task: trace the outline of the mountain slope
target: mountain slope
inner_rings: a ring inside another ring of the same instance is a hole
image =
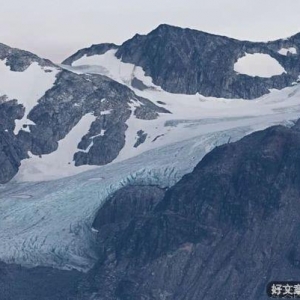
[[[79,51],[80,55],[76,54],[65,60],[63,64],[73,65],[84,56],[89,57],[104,54],[104,49],[116,49],[115,56],[123,62],[142,67],[146,75],[151,77],[154,84],[171,93],[192,94],[198,93],[210,97],[254,99],[268,93],[270,89],[281,89],[290,85],[297,80],[300,73],[300,34],[285,39],[264,43],[259,43],[244,41],[240,41],[226,37],[209,34],[203,32],[166,25],[161,25],[147,35],[136,35],[131,39],[118,46],[95,45],[90,48]],[[238,69],[240,73],[235,71],[235,64],[243,57],[251,57],[252,54],[256,54],[254,62],[258,76],[253,76],[253,65],[242,64],[242,70]],[[282,69],[276,69],[274,73],[266,76],[259,76],[262,68],[271,68],[277,65]]]
[[[171,299],[215,299],[267,299],[265,292],[267,283],[272,280],[298,280],[300,273],[298,265],[299,223],[298,217],[300,193],[299,187],[300,139],[299,123],[291,129],[280,126],[269,128],[246,137],[237,142],[218,147],[206,156],[197,166],[192,173],[187,175],[167,192],[165,196],[152,211],[132,218],[128,217],[128,222],[126,228],[114,227],[116,223],[113,218],[108,222],[97,226],[101,258],[87,278],[84,295],[92,287],[97,290],[97,296],[103,299]],[[99,214],[109,215],[109,205],[100,209]],[[125,207],[132,204],[120,202]]]
[[[73,172],[74,166],[87,165],[101,165],[109,163],[116,158],[125,144],[125,132],[127,128],[126,122],[132,114],[138,119],[148,120],[155,119],[162,113],[169,113],[167,110],[152,103],[148,100],[138,96],[128,88],[106,77],[99,75],[81,75],[62,69],[48,61],[28,52],[12,48],[0,44],[0,72],[3,79],[0,84],[0,112],[1,116],[0,129],[1,140],[0,145],[0,183],[4,183],[10,180],[17,173],[22,160],[32,158],[32,161],[39,161],[41,156],[56,152],[58,153],[45,161],[46,168],[54,162],[58,163],[69,172]],[[81,129],[81,136],[74,136],[75,140],[70,139],[64,148],[57,152],[59,141],[63,140],[78,125]]]
[[[201,119],[215,118],[221,116],[240,117],[251,116],[264,113],[276,113],[277,103],[273,107],[248,104],[241,104],[241,100],[225,102],[223,98],[255,98],[271,91],[270,97],[277,97],[274,88],[281,89],[296,82],[299,75],[299,34],[288,39],[265,43],[246,42],[166,25],[162,25],[144,37],[137,35],[120,46],[112,44],[103,44],[80,50],[59,66],[28,52],[0,45],[0,72],[3,77],[0,87],[0,108],[3,118],[0,124],[0,133],[2,137],[0,145],[0,184],[9,181],[18,173],[17,180],[47,180],[72,175],[89,169],[129,158],[149,150],[177,142],[197,135],[196,129],[192,130],[187,126],[180,128],[177,124],[190,123]],[[257,58],[261,66],[266,64],[262,71],[268,71],[272,74],[252,77]],[[213,95],[219,98],[204,97]],[[261,104],[264,96],[258,99]],[[241,74],[245,71],[252,75]]]
[[[251,134],[236,142],[217,147],[203,158],[193,171],[183,177],[180,181],[167,191],[155,186],[127,186],[118,191],[99,209],[93,224],[96,243],[93,247],[97,253],[97,262],[93,268],[85,274],[63,271],[46,268],[35,268],[31,271],[13,266],[1,265],[1,270],[9,270],[14,278],[32,273],[27,280],[28,299],[36,299],[42,293],[30,283],[36,282],[37,274],[57,274],[39,282],[46,288],[54,285],[58,277],[64,279],[64,287],[60,287],[57,296],[73,299],[160,299],[219,300],[230,299],[259,300],[268,299],[265,290],[269,280],[296,280],[300,277],[299,262],[299,220],[298,215],[300,194],[299,185],[300,175],[298,166],[300,162],[300,120],[291,128],[276,126]],[[18,295],[14,285],[10,285],[0,275],[0,284],[8,295]],[[49,299],[54,299],[49,293]]]
[[[0,60],[3,61],[5,60],[6,65],[9,66],[10,70],[13,71],[18,72],[22,72],[26,70],[31,64],[35,62],[36,63],[42,67],[55,67],[55,66],[50,60],[44,59],[43,59],[32,53],[27,51],[21,50],[16,48],[12,48],[4,44],[0,43]]]

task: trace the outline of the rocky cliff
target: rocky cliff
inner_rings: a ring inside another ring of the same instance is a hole
[[[1,73],[9,78],[2,84],[0,82],[0,163],[0,183],[4,183],[10,180],[18,171],[21,161],[32,155],[39,156],[52,153],[58,149],[58,142],[66,137],[85,115],[94,115],[94,120],[82,137],[77,137],[82,139],[78,146],[77,152],[73,153],[75,165],[103,165],[115,160],[125,143],[125,132],[127,128],[126,122],[132,114],[137,118],[148,120],[157,118],[159,113],[169,113],[169,111],[142,97],[138,97],[134,92],[127,87],[118,83],[107,77],[99,75],[77,74],[60,68],[49,61],[42,59],[31,53],[0,44],[0,61],[3,65]],[[39,85],[45,84],[37,80],[41,77],[53,73],[53,85],[48,84],[43,91],[39,91]],[[16,124],[18,120],[23,120],[21,128],[17,128]],[[6,94],[8,90],[12,95],[19,94],[16,98]],[[18,94],[18,88],[22,91]],[[39,98],[35,93],[40,94]],[[28,93],[28,97],[23,96]]]

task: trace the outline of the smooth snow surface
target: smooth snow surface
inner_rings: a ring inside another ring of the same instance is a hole
[[[284,68],[279,64],[279,62],[267,54],[259,54],[261,53],[250,54],[246,53],[246,55],[238,59],[234,66],[234,70],[238,73],[248,75],[254,77],[256,76],[261,77],[269,78],[276,75],[280,75],[286,72]]]
[[[55,68],[51,68],[47,67],[46,69],[53,72],[45,72],[45,68],[41,67],[38,63],[32,63],[25,71],[21,72],[17,72],[11,71],[9,66],[6,65],[6,60],[0,60],[0,75],[1,79],[0,86],[0,96],[5,95],[8,97],[8,101],[9,100],[17,99],[19,104],[22,104],[25,108],[25,113],[24,117],[20,120],[15,120],[16,126],[14,131],[16,135],[24,124],[30,124],[34,123],[26,118],[31,109],[36,105],[38,100],[44,95],[46,91],[52,87],[56,79],[56,76],[59,70]]]
[[[279,54],[287,56],[289,53],[292,54],[296,55],[297,53],[297,49],[295,47],[291,47],[289,48],[283,48],[278,51]]]

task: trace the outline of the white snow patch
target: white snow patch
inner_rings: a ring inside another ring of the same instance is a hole
[[[243,57],[239,58],[237,62],[234,65],[234,70],[238,73],[248,75],[254,77],[256,76],[261,77],[269,78],[276,75],[280,75],[286,72],[284,68],[280,65],[278,61],[267,54],[263,54],[259,53],[252,54],[246,53]]]
[[[90,136],[92,137],[88,138],[92,140],[88,147],[84,150],[80,149],[81,152],[88,153],[93,146],[94,144],[94,140],[93,142],[94,138],[101,136],[104,136],[106,130],[104,130],[102,129],[100,133],[101,134],[94,135],[96,136]]]
[[[101,177],[97,178],[90,178],[89,181],[101,181],[105,179],[105,177]]]
[[[100,134],[98,134],[94,136],[90,137],[90,139],[93,139],[99,136],[104,136],[104,135],[106,131],[107,130],[102,129],[101,130]]]
[[[25,113],[24,117],[20,120],[15,121],[16,126],[14,132],[16,135],[25,123],[26,124],[30,121],[26,118],[31,109],[36,105],[38,101],[45,93],[49,89],[54,85],[56,79],[56,75],[60,70],[55,68],[51,68],[52,72],[45,72],[45,69],[35,62],[30,65],[25,71],[21,72],[17,72],[11,71],[9,66],[6,65],[6,60],[0,60],[0,75],[1,79],[0,86],[0,94],[5,95],[10,99],[17,99],[18,103],[22,104],[25,108]]]
[[[278,51],[279,54],[287,56],[289,53],[292,54],[296,55],[297,53],[297,49],[295,47],[291,47],[289,48],[283,48]]]
[[[23,124],[21,130],[28,132],[30,132],[30,126],[28,125],[35,125],[35,123],[29,119],[23,121],[26,123]]]
[[[92,140],[88,147],[85,149],[80,149],[79,151],[81,152],[88,153],[93,146],[94,144],[93,140]]]
[[[119,82],[127,85],[131,85],[131,81],[136,78],[143,82],[147,86],[151,87],[155,87],[152,81],[152,77],[146,76],[144,71],[141,67],[128,63],[124,63],[114,55],[118,51],[114,49],[108,51],[102,55],[84,56],[76,61],[70,66],[61,65],[62,68],[66,68],[70,71],[77,73],[89,73],[100,74],[105,75]]]
[[[100,114],[102,115],[106,115],[111,114],[112,110],[111,109],[109,110],[101,111]]]
[[[83,116],[76,126],[74,126],[64,139],[58,142],[58,148],[56,151],[46,155],[42,155],[42,157],[36,156],[29,152],[30,159],[22,160],[19,172],[14,179],[21,181],[32,181],[51,180],[72,175],[94,168],[96,166],[85,166],[75,167],[73,159],[73,155],[78,151],[78,145],[82,137],[90,130],[91,123],[95,121],[96,117],[92,114],[88,114]]]

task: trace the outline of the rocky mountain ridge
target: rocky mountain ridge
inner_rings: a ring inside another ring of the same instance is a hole
[[[62,63],[70,65],[84,56],[100,55],[109,50],[116,49],[116,57],[123,62],[142,67],[146,75],[151,77],[154,84],[171,93],[192,94],[198,93],[204,96],[211,97],[253,99],[268,93],[270,89],[281,89],[290,85],[298,80],[300,73],[300,33],[286,39],[282,39],[270,42],[258,42],[242,41],[227,37],[210,34],[195,30],[182,28],[163,24],[146,35],[136,35],[119,46],[108,44],[93,45],[92,47],[80,50]],[[234,69],[235,63],[247,54],[264,54],[278,62],[286,71],[281,74],[267,77],[253,76],[237,73]],[[293,49],[289,53],[288,49]]]
[[[68,133],[76,126],[83,117],[89,114],[93,115],[94,119],[90,127],[82,139],[78,146],[78,150],[74,155],[75,165],[101,165],[109,163],[117,157],[125,142],[125,132],[127,128],[126,122],[132,113],[137,118],[148,120],[157,118],[159,113],[170,113],[164,108],[156,105],[147,99],[138,96],[128,88],[104,76],[94,75],[76,74],[60,68],[49,61],[40,58],[35,55],[25,51],[14,49],[4,45],[0,45],[0,57],[4,68],[9,67],[5,72],[24,73],[36,63],[43,73],[56,72],[53,86],[49,86],[42,97],[36,100],[36,105],[29,109],[20,99],[11,99],[6,95],[4,90],[1,96],[0,107],[1,120],[0,125],[0,160],[1,164],[0,171],[0,183],[4,183],[10,180],[18,171],[21,160],[28,158],[28,153],[37,156],[51,153],[57,150],[59,141],[65,138]],[[16,132],[16,121],[25,118],[26,122],[20,130]],[[29,85],[24,88],[29,91],[33,87]],[[33,94],[27,101],[32,102]],[[34,79],[39,75],[33,75]],[[0,92],[2,88],[0,83]]]

